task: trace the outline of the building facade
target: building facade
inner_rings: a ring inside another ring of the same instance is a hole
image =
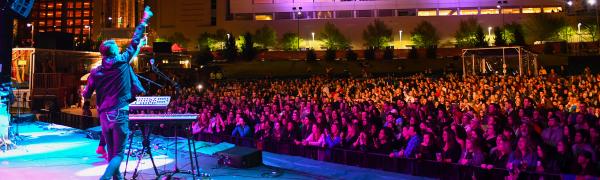
[[[393,46],[403,48],[409,46],[410,31],[421,21],[429,21],[437,28],[442,39],[441,46],[450,46],[453,42],[453,36],[458,27],[459,21],[473,17],[477,19],[484,28],[501,26],[505,23],[518,21],[528,14],[539,13],[563,13],[570,8],[565,0],[224,0],[202,1],[203,8],[192,8],[193,2],[182,0],[171,0],[169,1],[158,1],[155,6],[158,18],[151,27],[157,30],[159,36],[168,36],[176,32],[181,32],[194,42],[201,32],[214,32],[218,29],[223,29],[235,35],[252,32],[265,25],[272,27],[280,36],[285,33],[298,33],[305,43],[300,47],[307,47],[316,46],[312,42],[312,33],[316,34],[315,40],[318,41],[318,33],[326,23],[334,23],[352,42],[352,46],[356,49],[363,48],[362,32],[365,27],[376,19],[382,20],[395,31]],[[193,43],[190,43],[189,48],[193,49]]]

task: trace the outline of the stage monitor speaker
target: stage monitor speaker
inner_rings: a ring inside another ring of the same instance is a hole
[[[31,11],[34,4],[34,0],[13,0],[11,4],[10,2],[10,7],[13,12],[19,16],[24,19],[28,17],[29,16]]]
[[[220,160],[219,161],[223,164],[231,167],[240,168],[248,168],[258,166],[262,164],[262,151],[252,148],[236,146],[227,150],[222,151],[217,154]]]
[[[172,53],[171,46],[172,48],[172,43],[170,42],[154,42],[153,45],[153,52],[158,53]]]

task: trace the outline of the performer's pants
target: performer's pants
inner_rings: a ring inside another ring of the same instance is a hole
[[[119,171],[119,168],[124,156],[124,152],[126,140],[129,133],[128,122],[129,124],[128,111],[124,110],[111,110],[109,111],[100,113],[100,118],[103,138],[104,138],[107,145],[109,164],[101,178],[103,180],[116,179],[123,179]]]

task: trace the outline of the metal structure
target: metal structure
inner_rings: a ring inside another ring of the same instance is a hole
[[[512,74],[522,76],[538,76],[538,55],[519,46],[513,46],[511,47],[501,47],[479,48],[463,49],[461,53],[463,70],[463,76],[472,75],[495,74],[499,74],[503,75]]]

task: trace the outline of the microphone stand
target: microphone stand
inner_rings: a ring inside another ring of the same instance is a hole
[[[164,88],[164,86],[153,81],[145,77],[138,74],[136,74],[137,77],[146,81],[150,84],[157,86],[160,88]]]
[[[162,72],[153,64],[151,64],[151,70],[155,73],[161,78],[166,80],[170,82],[168,83],[171,83],[171,86],[178,90],[180,89],[180,85],[176,82],[170,78]]]

